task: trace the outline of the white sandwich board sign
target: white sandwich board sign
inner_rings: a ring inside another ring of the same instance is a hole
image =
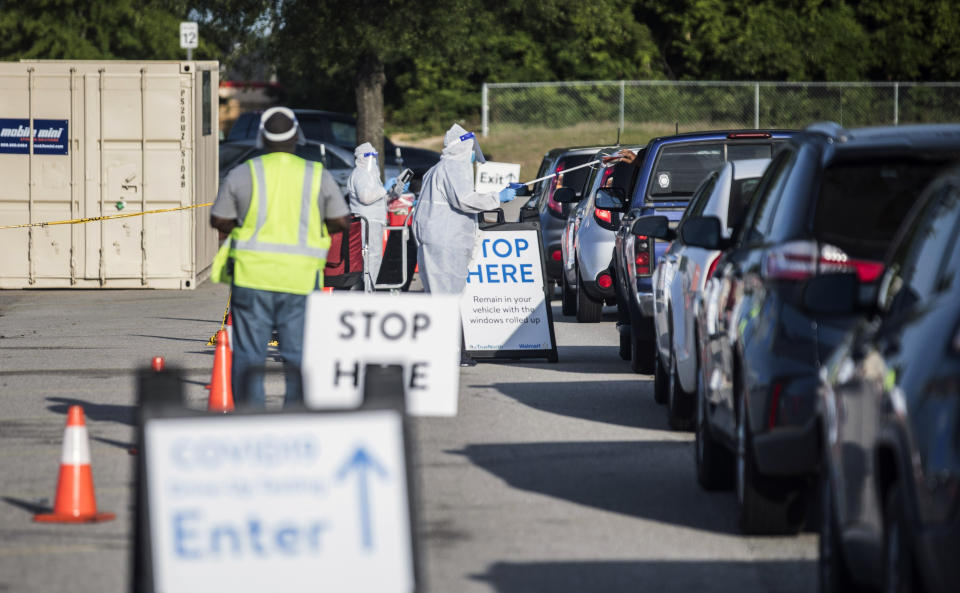
[[[505,163],[488,161],[484,163],[478,163],[476,167],[475,191],[480,192],[487,192],[498,191],[502,189],[510,183],[520,181],[520,176],[521,164]]]
[[[414,294],[391,295],[350,292],[313,294],[308,296],[302,365],[305,404],[312,409],[355,409],[362,403],[364,364],[403,364],[407,412],[416,416],[455,416],[457,412],[459,381],[459,340],[460,326],[457,296]]]
[[[382,409],[335,413],[277,414],[148,419],[143,428],[154,591],[228,591],[235,593],[342,591],[377,591],[381,593],[411,593],[416,587],[402,415],[399,410]]]
[[[543,259],[538,227],[520,222],[495,225],[479,233],[473,259],[468,267],[467,283],[460,304],[466,350],[472,357],[485,358],[505,357],[510,358],[545,357],[554,362],[557,357],[552,315],[547,294]]]

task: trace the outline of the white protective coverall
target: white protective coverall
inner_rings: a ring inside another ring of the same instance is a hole
[[[380,180],[380,175],[375,148],[369,143],[364,143],[355,148],[355,167],[347,181],[347,194],[350,211],[367,219],[368,223],[368,254],[366,260],[366,272],[363,283],[367,292],[372,291],[376,282],[381,264],[383,248],[383,228],[387,222],[387,192]]]
[[[465,288],[468,266],[471,259],[478,230],[478,213],[498,208],[500,204],[498,192],[480,193],[474,192],[474,172],[472,154],[481,163],[485,161],[475,137],[455,123],[446,133],[440,162],[435,165],[424,175],[413,223],[414,235],[418,243],[418,255],[419,273],[425,292],[441,294],[461,294]]]

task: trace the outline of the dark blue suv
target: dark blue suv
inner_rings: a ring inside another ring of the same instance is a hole
[[[619,320],[620,356],[630,362],[634,371],[648,373],[653,369],[654,326],[651,276],[657,259],[669,245],[644,236],[635,236],[632,232],[633,223],[638,217],[650,215],[665,215],[673,228],[679,221],[694,191],[706,176],[727,161],[771,157],[777,145],[789,139],[796,132],[785,130],[740,130],[688,133],[652,139],[634,164],[638,167],[630,202],[621,207],[626,211],[616,234],[613,261]]]

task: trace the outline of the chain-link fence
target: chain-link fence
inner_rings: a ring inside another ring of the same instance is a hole
[[[485,137],[493,127],[504,125],[562,128],[585,124],[611,137],[619,131],[626,135],[633,129],[667,124],[683,130],[733,128],[800,128],[814,121],[833,120],[846,127],[873,125],[960,121],[960,83],[875,83],[632,81],[592,81],[588,82],[514,83],[485,83],[482,92],[482,129]]]

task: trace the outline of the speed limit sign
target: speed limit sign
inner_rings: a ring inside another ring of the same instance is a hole
[[[180,47],[183,49],[194,49],[198,47],[198,23],[194,22],[180,22]]]

